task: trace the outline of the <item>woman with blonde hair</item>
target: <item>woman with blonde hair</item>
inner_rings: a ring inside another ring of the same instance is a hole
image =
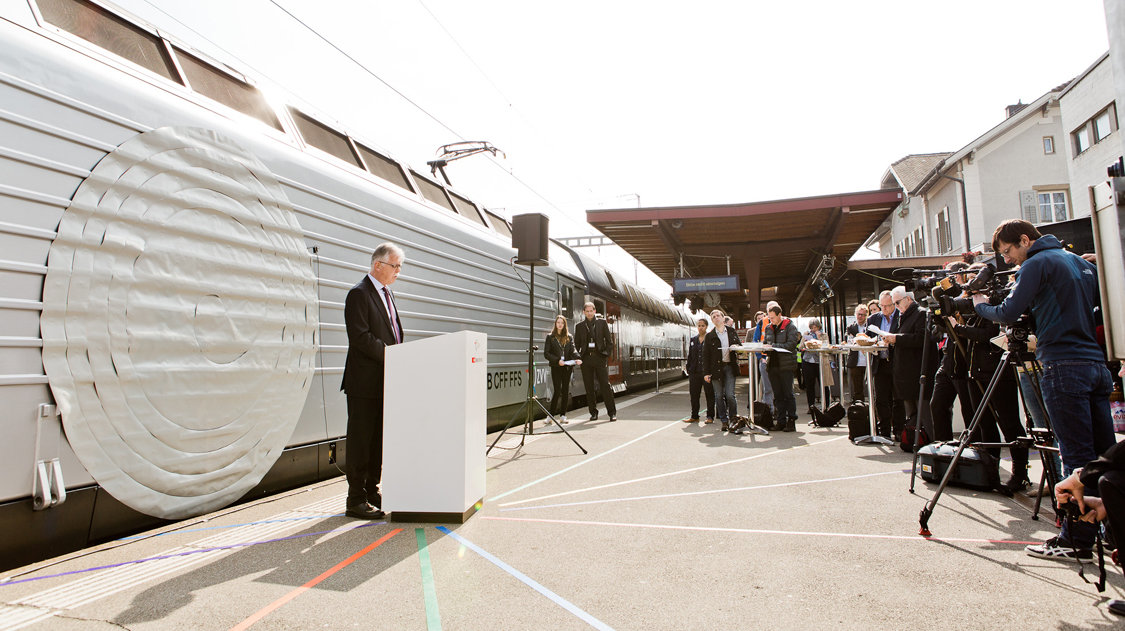
[[[569,390],[573,366],[582,364],[570,334],[566,317],[560,314],[556,317],[551,331],[547,334],[544,346],[544,355],[551,368],[553,394],[549,409],[550,414],[563,424],[568,422],[566,416],[570,402]],[[551,424],[549,418],[545,424]]]

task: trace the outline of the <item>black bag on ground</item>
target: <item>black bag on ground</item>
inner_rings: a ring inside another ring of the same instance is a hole
[[[755,424],[764,428],[771,428],[773,424],[773,415],[770,406],[761,401],[753,401],[753,407]]]
[[[949,484],[983,490],[991,490],[1000,486],[998,459],[985,449],[965,447]],[[918,453],[921,466],[921,476],[925,481],[937,483],[941,481],[959,445],[957,441],[935,442],[921,447]]]
[[[870,424],[868,407],[865,403],[857,402],[852,404],[847,408],[846,415],[848,421],[849,439],[854,441],[857,437],[870,435]]]
[[[813,407],[812,419],[812,424],[817,427],[825,428],[838,426],[840,422],[848,413],[841,404],[835,403],[826,410],[822,412],[819,408]]]

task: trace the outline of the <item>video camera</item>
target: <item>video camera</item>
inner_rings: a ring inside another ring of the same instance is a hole
[[[972,298],[963,294],[985,294],[992,305],[1000,304],[1010,291],[1006,277],[1013,272],[997,272],[994,266],[990,265],[975,270],[915,269],[909,270],[910,278],[904,281],[904,288],[913,292],[919,302],[923,302],[936,316],[949,316],[957,314],[968,317],[976,314]],[[963,285],[957,282],[956,275],[975,275],[973,278]],[[896,270],[896,275],[902,276],[906,270]]]

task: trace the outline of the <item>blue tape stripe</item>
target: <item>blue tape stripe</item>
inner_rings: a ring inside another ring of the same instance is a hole
[[[578,617],[596,629],[609,631],[613,631],[612,628],[535,581],[521,572],[464,538],[452,532],[447,527],[437,526],[438,530],[449,536],[500,568]]]
[[[420,560],[423,591],[428,631],[441,631],[441,622],[436,593],[435,583],[424,528],[416,528],[415,530]]]

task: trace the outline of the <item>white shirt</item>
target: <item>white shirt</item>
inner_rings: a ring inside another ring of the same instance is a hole
[[[726,363],[730,362],[729,353],[729,338],[726,328],[719,330],[715,330],[720,340],[722,352],[722,361]]]

